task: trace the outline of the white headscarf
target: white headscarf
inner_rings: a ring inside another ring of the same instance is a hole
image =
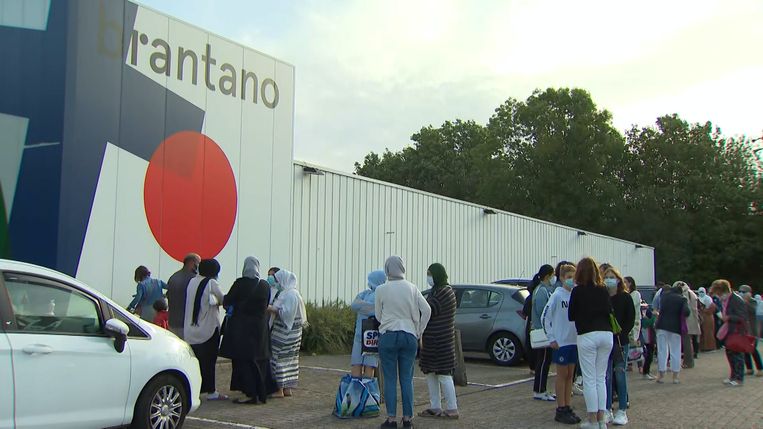
[[[404,280],[406,270],[402,258],[398,256],[390,256],[385,263],[384,270],[386,275],[389,280]]]
[[[711,296],[707,295],[706,290],[704,287],[700,287],[697,294],[700,301],[706,308],[710,306],[713,302]]]
[[[291,330],[297,315],[301,316],[303,328],[308,325],[307,314],[304,301],[297,289],[297,279],[296,275],[286,270],[281,269],[274,276],[278,284],[282,287],[283,291],[273,305],[279,309],[279,314],[282,320],[289,330]]]
[[[242,276],[247,278],[254,279],[260,279],[260,272],[259,274],[260,267],[260,263],[258,259],[252,256],[246,258],[244,262]]]

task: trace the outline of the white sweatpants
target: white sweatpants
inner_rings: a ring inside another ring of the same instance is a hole
[[[681,354],[682,338],[680,334],[675,333],[657,328],[656,333],[658,353],[658,371],[662,373],[667,371],[668,356],[670,356],[670,366],[672,372],[677,373],[681,371]]]
[[[578,358],[583,377],[583,389],[587,412],[592,413],[606,410],[607,391],[606,386],[606,375],[609,358],[613,345],[613,332],[599,331],[592,332],[577,336]]]
[[[457,410],[457,403],[453,377],[449,375],[439,375],[432,373],[428,373],[427,376],[428,389],[430,397],[430,408],[434,410],[442,410],[441,397],[441,385],[442,387],[442,394],[444,394],[447,406],[446,410],[450,411]]]

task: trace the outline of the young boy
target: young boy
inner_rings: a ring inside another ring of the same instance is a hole
[[[562,287],[557,288],[551,296],[543,312],[542,319],[543,326],[552,349],[552,362],[556,364],[557,371],[556,382],[556,392],[557,404],[555,421],[566,424],[577,424],[582,420],[574,413],[570,405],[571,401],[573,380],[577,361],[576,330],[574,322],[570,322],[568,318],[568,310],[571,291],[574,286],[575,265],[568,264],[561,267],[559,271]]]

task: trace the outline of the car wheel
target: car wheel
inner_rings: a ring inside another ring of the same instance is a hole
[[[131,429],[177,429],[182,427],[186,415],[188,411],[189,403],[184,385],[176,376],[165,374],[154,378],[148,383],[141,393],[136,404]]]
[[[516,336],[507,332],[500,332],[493,335],[488,342],[488,352],[491,358],[496,364],[504,366],[512,366],[518,364],[521,359],[522,353],[522,348],[521,344]]]

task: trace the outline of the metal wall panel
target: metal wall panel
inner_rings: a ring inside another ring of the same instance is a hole
[[[318,303],[338,300],[350,302],[358,292],[365,288],[368,271],[382,268],[386,257],[395,254],[401,256],[406,263],[408,279],[424,290],[427,266],[434,262],[441,262],[448,270],[451,283],[487,283],[504,278],[530,278],[544,262],[554,265],[561,260],[577,260],[585,256],[593,256],[599,263],[608,262],[621,269],[624,275],[632,275],[639,285],[654,285],[654,248],[585,231],[581,236],[576,229],[497,210],[495,215],[485,215],[481,206],[343,173],[335,172],[295,161],[294,170],[292,255],[293,269],[300,280],[300,288],[307,300]],[[308,174],[302,171],[305,166],[317,168],[323,175]]]

